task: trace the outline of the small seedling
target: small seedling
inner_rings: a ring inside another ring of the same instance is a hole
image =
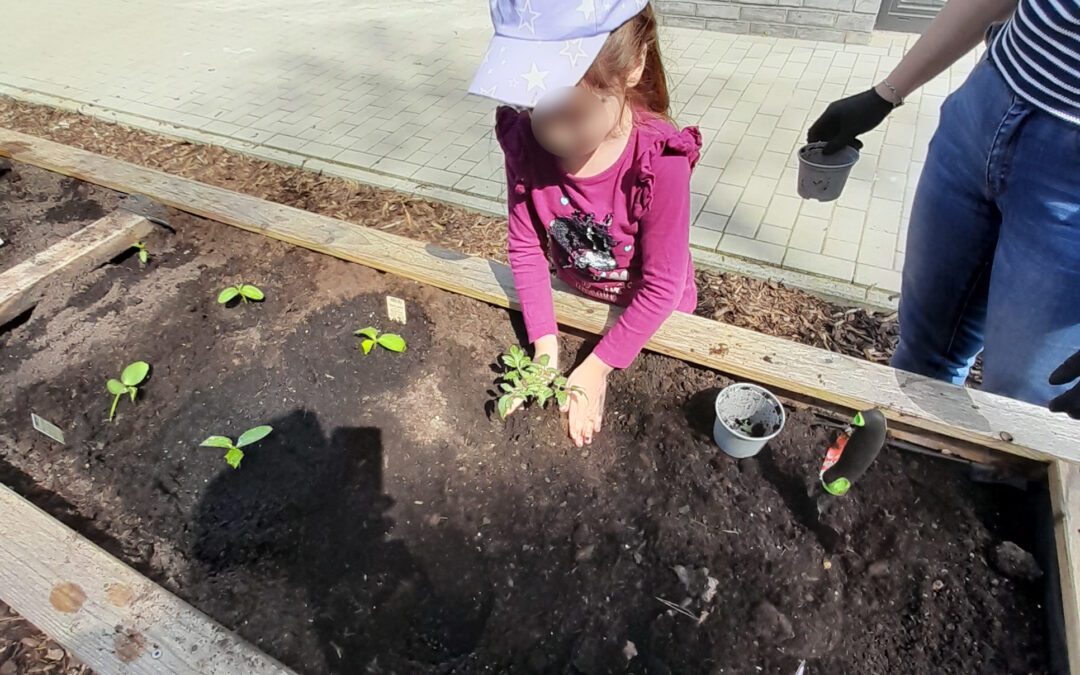
[[[369,354],[373,348],[377,345],[389,351],[400,353],[406,351],[406,342],[400,335],[389,333],[380,333],[375,327],[370,327],[358,330],[353,334],[362,338],[360,347],[365,355]]]
[[[150,255],[146,245],[144,242],[137,242],[130,247],[138,251],[137,255],[141,266],[147,266]]]
[[[550,399],[555,399],[560,406],[565,406],[571,394],[585,395],[581,387],[568,387],[568,380],[555,369],[549,366],[550,358],[545,353],[535,362],[519,346],[512,346],[508,354],[502,355],[502,360],[508,369],[502,376],[502,381],[499,386],[504,393],[498,400],[498,410],[501,418],[505,418],[515,404],[535,400],[542,408]]]
[[[252,301],[258,302],[264,299],[264,293],[256,286],[249,284],[240,284],[225,288],[219,294],[217,300],[219,304],[226,304],[238,297],[245,303]]]
[[[134,404],[136,399],[139,385],[144,381],[149,372],[150,366],[146,362],[138,361],[128,365],[122,372],[119,379],[108,379],[107,384],[107,389],[114,397],[108,418],[111,423],[114,419],[116,409],[119,401],[126,393]]]
[[[234,444],[230,438],[222,436],[210,436],[199,445],[203,447],[214,447],[226,449],[227,451],[224,457],[229,466],[237,470],[244,456],[244,452],[240,448],[253,444],[266,437],[272,431],[272,427],[263,425],[247,430],[240,436]]]

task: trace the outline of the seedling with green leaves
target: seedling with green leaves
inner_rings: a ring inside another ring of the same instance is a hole
[[[244,304],[250,301],[258,302],[263,300],[265,296],[262,290],[251,284],[243,284],[227,287],[220,292],[217,299],[219,304],[226,304],[239,297]]]
[[[138,258],[141,266],[146,266],[150,256],[146,244],[138,240],[131,248],[136,249]]]
[[[585,395],[581,387],[568,387],[568,379],[549,365],[550,361],[549,356],[544,354],[536,362],[520,347],[512,346],[508,354],[502,355],[502,361],[508,370],[501,377],[500,388],[504,394],[499,398],[497,407],[501,418],[505,418],[514,405],[534,400],[542,407],[550,400],[555,399],[560,406],[565,406],[571,394]]]
[[[149,372],[150,366],[146,362],[138,361],[128,365],[122,372],[119,379],[107,379],[107,389],[114,397],[109,414],[109,421],[113,422],[119,400],[125,395],[128,395],[133,403],[136,399],[139,385],[145,380]]]
[[[244,456],[243,447],[251,445],[263,439],[272,432],[272,426],[262,425],[248,430],[241,434],[235,443],[229,438],[222,436],[210,436],[199,445],[203,447],[213,447],[226,449],[225,460],[233,469],[238,469]]]
[[[406,351],[406,341],[400,335],[389,333],[382,333],[372,326],[355,331],[354,335],[361,337],[360,348],[366,356],[377,345],[391,352],[400,353]]]

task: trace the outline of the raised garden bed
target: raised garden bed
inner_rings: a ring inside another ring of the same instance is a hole
[[[955,463],[886,450],[848,498],[824,501],[809,496],[829,434],[807,410],[792,410],[785,432],[757,459],[734,462],[719,454],[709,437],[711,397],[728,379],[672,359],[648,353],[611,381],[606,429],[585,452],[571,448],[556,412],[530,409],[504,423],[491,413],[497,356],[518,340],[513,313],[187,215],[174,214],[175,236],[160,231],[147,240],[156,257],[144,270],[132,256],[82,276],[66,292],[50,294],[25,322],[0,335],[0,396],[12,402],[0,416],[0,479],[55,510],[140,570],[301,673],[561,672],[792,673],[804,658],[810,672],[1046,673],[1042,585],[1002,575],[991,563],[993,549],[1007,539],[1031,550],[1033,510],[1018,490],[972,483]],[[105,381],[137,358],[153,365],[136,404],[124,400],[112,424]],[[211,433],[231,436],[263,422],[275,428],[233,470],[216,449],[197,447]],[[370,325],[394,330],[409,342],[406,352],[361,354],[353,330]],[[268,296],[264,303],[225,307],[215,301],[221,287],[255,282]],[[29,428],[31,410],[66,428],[69,443],[60,447]],[[409,323],[391,328],[384,305],[387,293],[406,300]],[[564,336],[566,353],[581,353],[582,340]]]

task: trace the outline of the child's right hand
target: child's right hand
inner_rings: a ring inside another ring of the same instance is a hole
[[[558,341],[556,335],[547,335],[537,339],[533,344],[534,350],[533,361],[538,362],[542,356],[548,356],[548,361],[547,366],[555,372],[559,372],[559,356]],[[512,405],[507,413],[507,417],[512,414],[521,407],[524,402],[519,400]]]

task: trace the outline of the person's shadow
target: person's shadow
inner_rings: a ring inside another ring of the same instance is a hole
[[[248,449],[239,470],[223,470],[207,488],[196,512],[194,552],[208,577],[219,576],[255,586],[242,592],[255,595],[260,612],[302,615],[287,625],[311,624],[329,672],[355,673],[405,654],[412,664],[442,664],[467,654],[477,645],[491,606],[485,601],[482,610],[462,613],[459,602],[436,590],[404,542],[387,537],[394,523],[386,514],[394,501],[382,491],[383,454],[381,432],[374,428],[339,428],[326,439],[315,414],[299,410],[272,422],[273,434]],[[460,533],[442,526],[439,545],[445,549],[447,536],[457,541],[449,549],[465,556],[470,549]],[[293,591],[297,591],[307,607],[295,607]],[[275,629],[275,622],[270,618],[260,633]],[[284,594],[276,585],[286,585]]]

